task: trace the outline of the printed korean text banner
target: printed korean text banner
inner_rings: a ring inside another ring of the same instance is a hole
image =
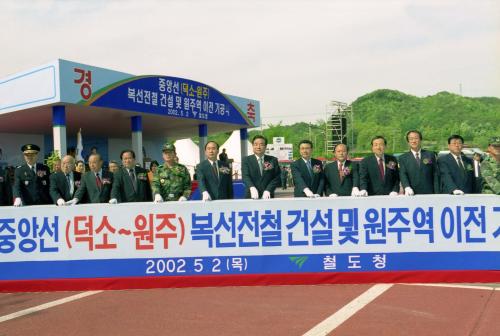
[[[483,195],[467,196],[432,195],[412,197],[383,197],[323,199],[308,199],[242,200],[203,202],[136,203],[113,205],[81,205],[70,207],[38,206],[20,208],[6,207],[0,209],[0,291],[107,288],[138,288],[153,287],[353,282],[500,281],[500,204],[498,196]]]

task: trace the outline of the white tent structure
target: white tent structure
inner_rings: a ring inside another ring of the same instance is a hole
[[[229,159],[233,160],[232,168],[233,174],[237,173],[239,178],[241,177],[241,164],[242,160],[241,155],[241,147],[240,132],[237,130],[232,132],[231,136],[228,139],[220,148],[219,153],[221,153],[223,149],[225,149]],[[252,146],[250,142],[251,141],[247,141],[247,153],[249,154],[253,153]]]
[[[183,139],[175,141],[174,144],[176,148],[176,152],[179,159],[179,163],[180,163],[186,166],[190,172],[191,176],[193,176],[196,165],[200,163],[199,154],[199,149],[197,144],[193,142],[190,138],[186,138],[188,139]]]

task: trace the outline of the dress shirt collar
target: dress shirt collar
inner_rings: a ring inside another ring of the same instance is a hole
[[[260,158],[258,155],[254,154],[256,158],[256,159],[258,162],[261,157],[264,162],[264,156],[263,154]]]

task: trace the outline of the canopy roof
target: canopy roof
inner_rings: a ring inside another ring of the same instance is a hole
[[[84,128],[87,135],[123,138],[131,135],[131,116],[142,116],[142,129],[144,137],[167,137],[176,139],[198,135],[198,125],[207,124],[209,133],[255,127],[260,125],[260,103],[255,100],[224,94],[216,89],[205,84],[182,78],[163,76],[138,76],[59,59],[50,63],[0,79],[0,132],[19,133],[48,134],[52,132],[53,120],[53,106],[65,106],[65,124],[68,134],[76,134],[79,128]]]

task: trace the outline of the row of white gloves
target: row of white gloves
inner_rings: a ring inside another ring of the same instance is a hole
[[[351,196],[360,197],[364,197],[368,196],[367,190],[360,190],[356,187],[354,187],[351,192]],[[72,205],[76,205],[79,200],[75,198],[66,202],[61,198],[56,201],[58,206]],[[318,194],[314,194],[309,188],[305,188],[303,191],[307,197],[312,198],[318,198],[321,196]],[[258,192],[255,187],[250,187],[251,199],[259,199]],[[202,201],[210,201],[212,200],[209,193],[205,190],[202,194]],[[414,196],[415,194],[411,187],[405,187],[405,196]],[[160,203],[165,202],[160,194],[156,194],[154,199],[154,203]],[[23,206],[21,198],[16,198],[13,205],[17,207]],[[269,191],[264,191],[261,199],[270,199],[271,196]],[[457,189],[453,191],[453,195],[462,195],[466,194],[461,190]],[[117,204],[118,202],[116,198],[114,198],[109,200],[109,204]],[[178,201],[187,201],[187,197],[181,196]],[[394,191],[389,194],[389,196],[398,196],[397,192]],[[333,193],[328,196],[332,198],[339,196]]]
[[[60,206],[68,206],[75,205],[80,201],[76,198],[75,198],[69,201],[65,202],[64,199],[61,198],[57,200],[57,205]],[[160,203],[165,202],[160,194],[156,194],[154,199],[154,203]],[[111,204],[118,204],[118,200],[115,198],[111,198],[108,203]],[[178,201],[187,201],[187,197],[181,196]],[[22,206],[22,201],[20,205],[17,206]]]
[[[415,194],[412,188],[410,187],[406,187],[405,190],[405,196],[414,196]],[[462,190],[456,189],[451,193],[454,195],[465,195],[465,194]]]

